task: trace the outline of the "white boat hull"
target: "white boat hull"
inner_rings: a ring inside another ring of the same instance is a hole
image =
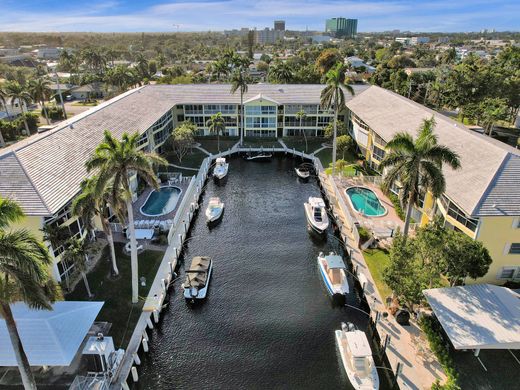
[[[227,162],[226,164],[220,165],[218,165],[214,168],[213,173],[214,178],[220,180],[224,179],[227,176],[229,168],[229,164]]]
[[[343,344],[342,330],[336,330],[335,332],[336,344],[338,347],[343,365],[345,371],[347,375],[352,386],[357,390],[379,390],[379,379],[375,365],[372,358],[370,357],[372,361],[372,370],[371,375],[364,378],[360,378],[352,369],[348,361],[348,356]]]
[[[223,212],[223,208],[222,207],[218,213],[207,210],[206,211],[205,216],[206,214],[206,221],[209,223],[214,222],[218,220],[222,217]]]
[[[344,296],[349,293],[349,287],[347,278],[345,270],[337,270],[342,272],[342,283],[333,283],[330,278],[327,272],[324,258],[318,256],[318,265],[320,272],[320,274],[323,280],[328,292],[330,296],[335,297],[333,296],[339,295]]]
[[[296,168],[295,169],[296,173],[299,178],[304,179],[308,179],[310,176],[310,172],[308,171],[301,171],[300,169]]]
[[[329,221],[327,216],[325,212],[324,215],[323,221],[320,222],[315,220],[314,217],[312,208],[309,203],[305,203],[304,205],[306,217],[308,224],[313,231],[319,234],[323,234],[327,229],[329,225]]]
[[[185,299],[189,300],[202,299],[206,298],[207,293],[209,285],[211,278],[213,262],[212,261],[208,271],[207,281],[204,287],[196,290],[198,291],[194,295],[194,289],[189,287],[184,287],[184,295]]]

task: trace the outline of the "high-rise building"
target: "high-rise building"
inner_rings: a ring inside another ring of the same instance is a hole
[[[278,41],[284,39],[285,32],[282,30],[277,30],[266,28],[262,30],[254,30],[255,44],[273,44]]]
[[[325,32],[329,33],[337,37],[352,38],[356,37],[357,31],[357,25],[358,19],[348,19],[341,17],[337,18],[327,19],[326,22]]]
[[[274,23],[274,30],[279,31],[285,31],[285,21],[283,20],[275,20]]]

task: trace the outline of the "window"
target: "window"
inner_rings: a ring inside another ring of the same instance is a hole
[[[472,231],[476,230],[478,223],[478,219],[474,219],[469,217],[459,208],[444,195],[441,198],[441,203],[444,208],[447,212],[447,214]]]
[[[185,105],[184,109],[184,113],[187,114],[195,115],[198,114],[203,114],[203,106],[201,105]]]
[[[386,146],[387,143],[380,137],[377,133],[373,132],[374,139],[374,143],[378,144],[382,146]]]
[[[520,254],[520,243],[512,243],[509,250],[509,254]]]
[[[246,115],[276,115],[277,113],[277,107],[275,106],[247,106],[246,105],[245,110]]]
[[[246,117],[246,127],[249,128],[272,128],[276,127],[276,118],[272,117]]]
[[[513,279],[519,268],[520,267],[502,267],[501,271],[499,272],[498,279]]]
[[[385,154],[385,151],[382,149],[375,146],[373,146],[373,158],[378,161],[380,161],[384,158]]]

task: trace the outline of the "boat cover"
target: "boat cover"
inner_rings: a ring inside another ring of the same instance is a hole
[[[189,271],[198,271],[196,272],[191,272],[187,273],[186,283],[185,284],[192,287],[205,287],[207,280],[208,272],[211,261],[210,257],[202,257],[198,256],[193,258]]]
[[[329,256],[325,256],[328,266],[329,269],[339,268],[344,269],[346,269],[346,267],[343,260],[341,256],[337,255],[327,255]]]

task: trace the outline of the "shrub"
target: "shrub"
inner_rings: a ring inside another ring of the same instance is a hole
[[[58,106],[50,106],[48,107],[47,108],[47,112],[50,119],[57,120],[64,119],[64,116],[62,107]],[[42,115],[44,115],[43,110],[42,108]]]
[[[431,349],[446,373],[447,377],[447,382],[443,385],[440,384],[438,380],[431,387],[432,390],[460,390],[458,383],[457,385],[458,375],[454,366],[453,360],[445,343],[441,334],[441,326],[438,321],[431,316],[423,316],[419,322],[420,326],[427,338]]]
[[[20,130],[19,123],[16,121],[14,121],[0,120],[0,130],[6,142],[7,141],[15,141]]]
[[[388,193],[387,195],[392,203],[396,212],[396,213],[401,220],[404,221],[405,219],[405,214],[401,206],[398,196],[392,193]]]
[[[39,119],[39,115],[35,113],[30,112],[28,113],[24,113],[24,118],[25,116],[30,132],[36,132],[36,131],[38,127]],[[22,117],[19,117],[21,118],[16,119],[20,121],[22,127],[24,126]]]
[[[369,240],[371,236],[370,232],[365,228],[361,226],[358,227],[358,231],[360,238],[361,244]]]

